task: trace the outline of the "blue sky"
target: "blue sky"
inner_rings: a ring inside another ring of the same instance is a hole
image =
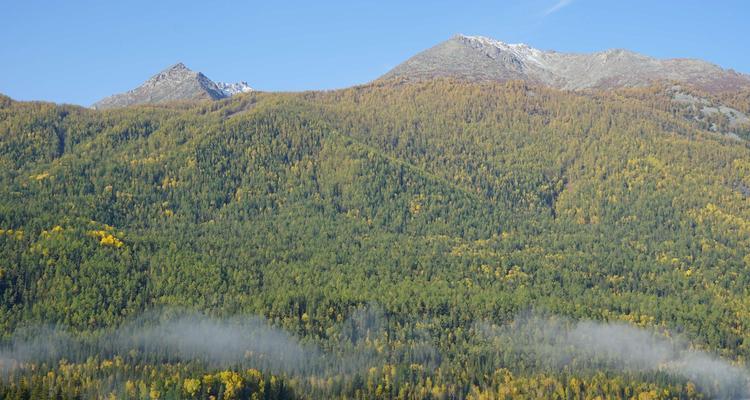
[[[523,42],[542,49],[588,53],[609,48],[626,48],[660,58],[681,57],[700,58],[750,74],[750,22],[750,1],[600,0],[390,1],[227,1],[201,2],[163,0],[99,1],[0,0],[0,92],[21,100],[43,100],[88,105],[102,97],[134,87],[164,68],[179,61],[217,81],[244,81],[261,90],[287,91],[340,88],[372,80],[412,55],[458,33],[489,36],[509,43]]]

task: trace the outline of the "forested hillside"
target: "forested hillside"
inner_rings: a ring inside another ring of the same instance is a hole
[[[730,123],[720,115],[699,119],[689,105],[673,101],[669,85],[601,92],[566,92],[514,82],[472,84],[440,79],[410,84],[384,82],[331,92],[249,93],[214,102],[190,102],[99,111],[72,106],[0,100],[0,331],[6,345],[0,356],[0,398],[303,398],[708,398],[748,396],[746,361],[750,353],[750,126],[733,126],[733,135],[724,134]],[[657,348],[673,355],[635,358],[609,351],[623,344],[592,346],[615,332],[630,338],[654,338]],[[690,92],[750,113],[747,93],[719,96]],[[184,339],[193,321],[208,342]],[[172,338],[196,350],[175,352]],[[229,353],[221,348],[228,339],[237,345]],[[259,334],[245,335],[248,319]]]

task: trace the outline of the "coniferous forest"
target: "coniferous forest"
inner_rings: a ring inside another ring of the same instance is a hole
[[[689,105],[673,101],[669,85],[607,91],[562,91],[521,83],[472,83],[439,79],[407,84],[391,80],[337,91],[290,93],[251,92],[222,100],[133,107],[101,111],[74,106],[0,99],[0,399],[303,399],[307,398],[410,399],[610,399],[742,398],[749,395],[750,311],[750,125],[737,128],[734,135],[720,134],[729,123],[720,114],[700,119]],[[715,98],[750,114],[747,92]]]

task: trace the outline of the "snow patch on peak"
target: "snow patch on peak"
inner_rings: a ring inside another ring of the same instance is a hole
[[[487,46],[495,47],[501,49],[507,50],[512,49],[517,50],[526,51],[537,50],[523,43],[512,44],[504,42],[491,38],[483,36],[477,36],[459,35],[460,38],[473,42]]]
[[[243,81],[241,82],[232,83],[216,82],[215,84],[227,97],[242,93],[252,92],[254,89],[247,84],[248,83]]]
[[[509,53],[525,63],[529,63],[541,66],[543,65],[543,61],[544,52],[540,50],[523,43],[511,44],[487,37],[481,36],[470,36],[459,34],[459,38],[469,42],[473,45],[483,48],[492,48]]]
[[[511,46],[517,46],[520,44],[509,44],[489,37],[481,36],[459,35],[459,37],[469,41],[481,43],[481,44],[501,48],[507,48]]]

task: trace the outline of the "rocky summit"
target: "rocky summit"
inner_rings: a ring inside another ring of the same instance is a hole
[[[182,63],[177,63],[153,76],[140,86],[127,92],[107,97],[93,104],[93,108],[100,109],[114,108],[142,104],[155,104],[176,101],[212,99],[214,100],[224,98],[239,93],[247,92],[253,90],[244,82],[228,84],[214,82],[203,74],[190,69]]]

